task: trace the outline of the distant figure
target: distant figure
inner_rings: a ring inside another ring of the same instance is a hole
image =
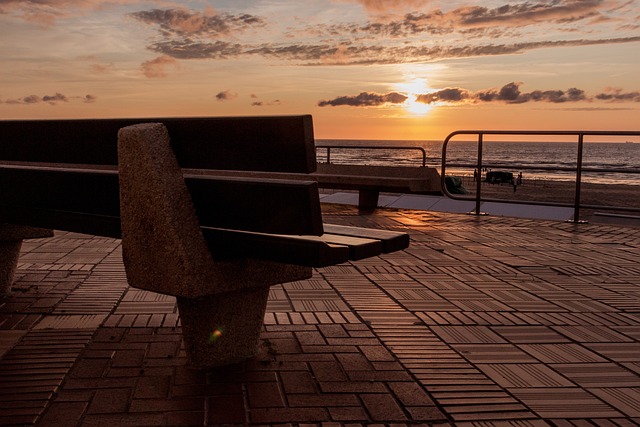
[[[517,181],[512,178],[510,182],[510,183],[513,187],[513,192],[515,193],[517,189]]]
[[[517,185],[522,185],[523,181],[522,173],[521,171],[518,175],[516,182]]]
[[[477,169],[474,169],[473,176],[473,182],[476,182],[477,178]]]

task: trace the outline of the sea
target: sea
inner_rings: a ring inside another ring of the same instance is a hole
[[[483,146],[483,170],[506,171],[516,174],[522,172],[526,179],[547,180],[575,181],[578,158],[578,142],[484,141]],[[421,166],[423,159],[420,147],[426,152],[426,166],[435,167],[441,172],[443,142],[427,140],[357,140],[317,139],[316,143],[317,161],[326,162],[328,153],[331,163],[400,166]],[[622,142],[587,142],[583,144],[581,181],[586,182],[608,184],[640,185],[640,141],[624,141]],[[446,174],[472,178],[477,163],[478,145],[475,141],[452,141],[448,143],[446,153]],[[325,146],[348,146],[348,148],[331,148],[329,153]]]

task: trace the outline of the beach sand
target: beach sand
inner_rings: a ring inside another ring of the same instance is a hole
[[[575,182],[559,181],[545,179],[529,180],[525,179],[522,185],[518,186],[515,192],[512,185],[506,184],[490,184],[482,181],[482,198],[493,198],[508,201],[520,201],[549,202],[573,204],[575,199]],[[582,205],[589,205],[640,208],[640,185],[605,184],[586,183],[582,182],[580,200]],[[609,211],[597,208],[595,209],[581,209],[581,217],[590,215],[595,211],[640,216],[640,212],[624,210]],[[472,177],[464,177],[464,187],[469,191],[470,195],[475,195],[476,185]]]

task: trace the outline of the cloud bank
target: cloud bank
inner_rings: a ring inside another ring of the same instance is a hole
[[[185,9],[155,9],[131,13],[132,17],[147,24],[157,26],[164,37],[201,37],[214,38],[221,35],[226,35],[252,28],[264,26],[263,18],[249,14],[219,14],[212,10],[201,12],[192,11]]]
[[[54,25],[58,20],[71,17],[80,16],[91,11],[100,10],[118,5],[130,5],[142,3],[142,0],[34,0],[0,0],[0,14],[12,14],[26,21],[40,25],[47,26]]]
[[[593,98],[588,98],[583,90],[576,88],[570,88],[566,90],[537,90],[530,92],[523,92],[520,90],[521,82],[511,82],[498,89],[494,88],[475,92],[471,92],[462,88],[447,88],[437,91],[418,95],[415,101],[427,104],[439,103],[450,103],[450,104],[470,102],[489,102],[500,101],[512,104],[518,104],[530,102],[544,102],[557,103],[587,101],[591,101]]]
[[[248,13],[221,13],[211,10],[202,12],[181,8],[153,9],[131,13],[132,18],[157,31],[157,36],[146,46],[151,52],[181,60],[221,60],[256,57],[307,65],[334,65],[415,63],[465,57],[520,54],[535,49],[615,44],[640,42],[640,36],[632,35],[625,28],[636,24],[630,12],[630,2],[623,0],[568,0],[509,2],[497,7],[471,6],[460,7],[447,11],[427,8],[431,2],[418,0],[350,0],[362,4],[366,10],[384,14],[384,19],[297,26],[289,26],[283,33],[277,31],[278,25],[266,17]],[[530,37],[526,28],[532,25],[547,29],[540,31],[538,39]],[[411,11],[397,16],[384,13],[400,9]]]
[[[640,102],[640,91],[625,92],[618,88],[607,88],[602,92],[589,97],[583,89],[571,88],[564,90],[536,90],[529,92],[520,91],[521,82],[511,82],[499,88],[493,88],[476,91],[472,91],[457,87],[450,87],[422,94],[415,95],[415,101],[426,104],[459,105],[498,102],[508,104],[522,104],[532,102],[542,102],[559,104],[566,103],[604,101],[611,102]],[[395,105],[403,104],[411,95],[395,92],[384,94],[379,94],[368,92],[363,92],[354,96],[339,96],[333,99],[318,101],[317,105],[321,107],[330,106],[373,107],[386,104]]]
[[[384,94],[379,94],[368,92],[362,92],[355,96],[342,96],[329,100],[319,101],[317,105],[321,107],[328,106],[379,106],[385,104],[400,104],[404,102],[408,99],[408,96],[395,92]]]
[[[230,12],[213,9],[195,10],[184,6],[152,7],[131,12],[133,6],[149,4],[140,0],[0,0],[0,13],[26,20],[54,25],[58,20],[108,8],[110,13],[117,10],[151,35],[143,43],[156,57],[140,64],[142,73],[149,78],[163,77],[179,67],[179,63],[170,61],[258,59],[308,66],[397,64],[430,62],[458,58],[520,54],[536,49],[605,45],[640,42],[637,5],[631,0],[526,0],[518,2],[491,2],[489,6],[476,2],[423,0],[326,0],[338,10],[340,3],[360,4],[365,14],[333,15],[334,19],[317,22],[307,16],[292,16],[284,22],[281,18],[290,4],[283,2],[271,16],[267,7]],[[105,68],[96,64],[96,72]],[[291,7],[300,15],[299,7]]]
[[[60,103],[66,103],[75,100],[79,100],[85,103],[92,103],[96,102],[97,98],[95,95],[88,94],[83,96],[76,96],[68,97],[65,95],[57,92],[53,95],[46,95],[42,96],[36,95],[28,95],[21,98],[13,98],[4,100],[0,100],[0,103],[16,105],[33,105],[47,103],[53,106],[57,105]]]

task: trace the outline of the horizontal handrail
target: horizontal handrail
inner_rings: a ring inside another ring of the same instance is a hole
[[[605,206],[585,204],[580,203],[582,177],[582,172],[604,172],[640,174],[640,168],[607,168],[583,167],[583,148],[585,136],[640,136],[640,131],[560,131],[538,130],[460,130],[450,133],[445,139],[442,147],[441,170],[441,184],[443,193],[454,200],[475,200],[475,214],[480,216],[480,205],[482,201],[504,203],[570,207],[574,208],[573,222],[581,222],[579,216],[580,208],[640,212],[640,208],[613,206]],[[576,172],[575,186],[574,204],[550,202],[530,201],[508,201],[492,198],[482,198],[482,181],[479,175],[476,181],[476,193],[474,197],[466,197],[452,194],[448,190],[445,183],[447,162],[446,156],[448,143],[456,135],[476,135],[478,145],[477,164],[467,164],[455,163],[447,165],[453,167],[474,167],[477,171],[481,171],[485,168],[496,167],[531,170],[566,171]],[[533,166],[501,163],[491,164],[484,164],[482,158],[484,136],[488,135],[566,136],[577,136],[577,158],[575,167],[563,167]]]
[[[384,150],[416,150],[421,152],[422,160],[422,167],[426,166],[426,162],[427,156],[426,151],[423,147],[411,146],[401,146],[379,145],[345,145],[323,144],[316,144],[316,148],[326,148],[327,152],[327,163],[331,163],[331,149],[347,149]]]

